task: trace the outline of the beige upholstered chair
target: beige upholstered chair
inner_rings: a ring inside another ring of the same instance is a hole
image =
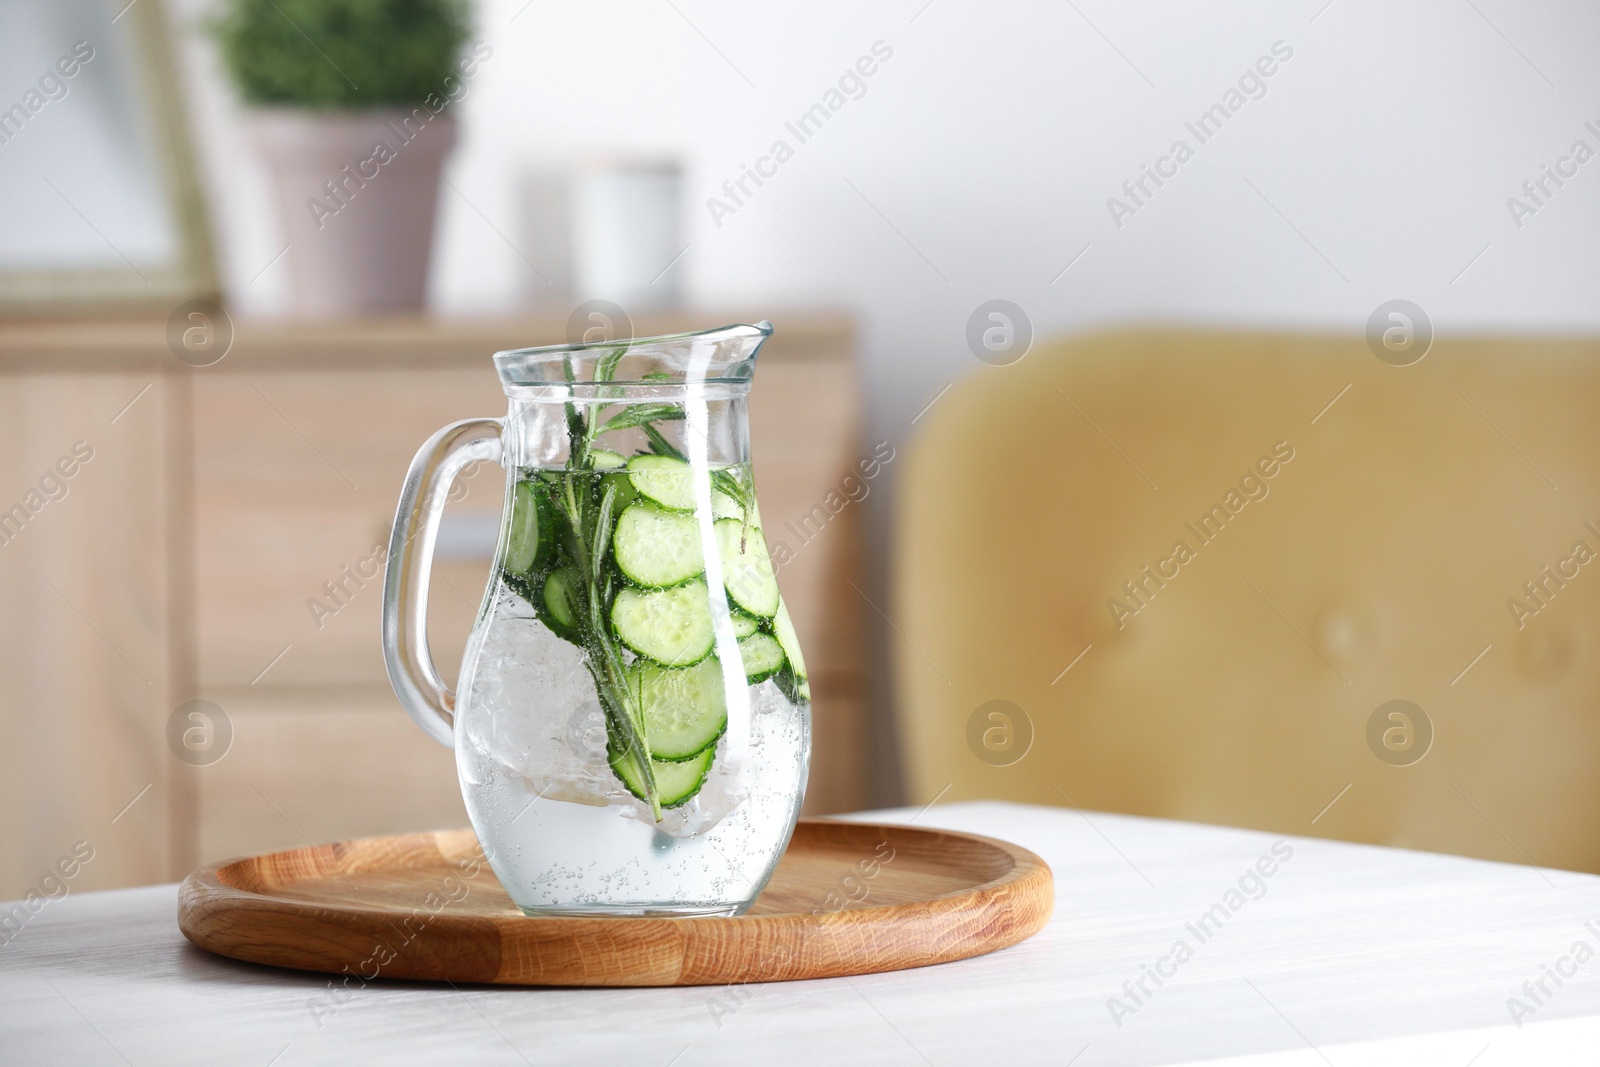
[[[1439,340],[1419,363],[1401,367],[1380,361],[1361,338],[1134,330],[1086,336],[1034,351],[1010,367],[983,367],[932,407],[904,461],[894,553],[894,641],[902,742],[913,800],[989,796],[1318,835],[1600,872],[1600,342],[1517,339]]]

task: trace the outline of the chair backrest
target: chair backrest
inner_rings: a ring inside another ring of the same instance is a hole
[[[967,378],[930,410],[905,458],[897,506],[892,609],[900,734],[913,800],[984,796],[1204,821],[1600,872],[1600,354],[1597,341],[1441,338],[1419,363],[1398,367],[1379,360],[1361,338],[1132,330],[1076,338]]]

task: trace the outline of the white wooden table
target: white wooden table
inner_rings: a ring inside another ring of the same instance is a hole
[[[346,1064],[721,1064],[1072,1064],[1076,1067],[1184,1062],[1493,1065],[1600,1062],[1600,960],[1570,956],[1579,941],[1600,951],[1600,877],[1167,821],[1000,803],[968,803],[860,816],[979,832],[1012,840],[1041,854],[1056,872],[1056,917],[1035,939],[991,956],[908,972],[750,987],[616,990],[461,988],[379,981],[357,989],[330,1014],[326,978],[217,959],[189,945],[177,931],[175,885],[76,895],[49,903],[0,953],[0,1064]],[[1532,1013],[1514,1026],[1508,999],[1524,1002]],[[1558,987],[1544,967],[1569,971]]]

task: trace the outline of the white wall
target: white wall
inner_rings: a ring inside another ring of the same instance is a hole
[[[781,312],[796,305],[847,305],[861,314],[872,433],[901,441],[911,419],[954,377],[987,371],[965,347],[965,322],[978,302],[1001,296],[1023,306],[1043,334],[1132,319],[1305,324],[1359,331],[1378,303],[1400,296],[1421,304],[1442,333],[1500,327],[1574,332],[1600,328],[1600,160],[1593,161],[1518,229],[1505,201],[1581,138],[1600,151],[1600,70],[1600,8],[1573,0],[1216,0],[1183,2],[899,0],[889,5],[823,0],[777,7],[720,0],[484,0],[478,33],[496,49],[462,106],[466,134],[448,175],[473,207],[446,191],[433,296],[439,312],[510,311],[526,291],[517,194],[522,175],[596,152],[678,153],[689,167],[684,289],[694,304]],[[282,264],[251,282],[279,249],[259,171],[232,124],[236,113],[204,47],[189,52],[230,291],[244,310],[271,310],[281,294]],[[716,227],[704,203],[880,39],[894,55],[747,205]],[[1201,145],[1184,128],[1280,39],[1294,53],[1211,142]],[[1119,230],[1105,201],[1183,136],[1196,155]],[[887,493],[870,500],[880,535]]]
[[[500,234],[520,243],[519,176],[601,151],[679,153],[688,170],[686,290],[695,304],[776,309],[807,303],[854,306],[864,318],[876,429],[895,432],[953,376],[980,369],[962,342],[966,317],[979,301],[1002,296],[1023,305],[1045,332],[1128,318],[1302,322],[1358,329],[1378,302],[1401,295],[1421,303],[1443,330],[1499,325],[1574,331],[1598,324],[1600,160],[1587,166],[1519,231],[1504,201],[1581,137],[1600,149],[1584,120],[1600,121],[1600,7],[1571,0],[1345,0],[1297,2],[983,3],[938,0],[869,5],[823,0],[766,11],[726,0],[629,0],[601,5],[565,0],[487,0],[478,4],[479,35],[496,49],[461,108],[466,132],[448,177],[493,225],[446,191],[433,293],[440,312],[505,311],[519,305],[528,267]],[[230,290],[244,311],[271,310],[282,294],[282,264],[250,282],[280,248],[256,163],[234,127],[237,111],[206,47],[188,56]],[[1254,99],[1119,231],[1104,201],[1182,135],[1184,127],[1278,39],[1295,51]],[[744,208],[715,227],[704,204],[879,39],[895,56]],[[1248,179],[1348,280],[1342,280],[1247,183]],[[1063,278],[1050,281],[1086,245],[1093,246]],[[1490,251],[1451,284],[1486,244]]]

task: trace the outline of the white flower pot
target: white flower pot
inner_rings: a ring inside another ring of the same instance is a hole
[[[424,306],[442,163],[458,137],[453,117],[421,107],[414,110],[386,109],[348,113],[321,113],[284,109],[258,110],[249,119],[249,134],[270,173],[287,251],[292,313],[307,316],[332,316],[421,310]]]

